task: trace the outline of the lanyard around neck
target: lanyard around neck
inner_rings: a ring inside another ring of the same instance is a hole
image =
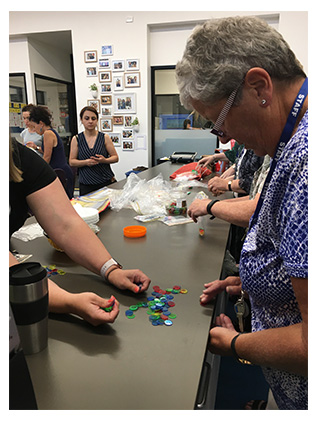
[[[286,145],[290,139],[297,120],[299,114],[302,108],[304,101],[307,96],[308,92],[308,78],[306,78],[303,84],[300,89],[298,94],[294,102],[281,135],[277,146],[276,151],[271,163],[270,168],[260,195],[260,197],[253,216],[250,222],[249,229],[256,223],[264,199],[271,179],[277,164],[281,155],[284,150]]]

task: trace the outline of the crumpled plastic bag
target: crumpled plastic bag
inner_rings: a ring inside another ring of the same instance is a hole
[[[140,215],[159,215],[163,216],[167,215],[167,209],[173,201],[186,197],[187,193],[192,186],[202,187],[206,187],[207,185],[198,181],[165,181],[161,173],[149,181],[142,179],[135,173],[131,173],[128,177],[125,185],[122,190],[109,189],[110,206],[112,210],[118,211],[124,208],[129,208],[133,209]]]
[[[115,193],[111,192],[110,199],[110,203],[111,209],[118,211],[124,208],[133,208],[139,215],[152,214],[157,214],[166,215],[166,207],[170,202],[172,198],[171,193],[171,187],[170,183],[164,180],[162,174],[160,174],[156,177],[148,181],[140,178],[137,174],[131,173],[128,177],[127,181],[120,193]]]

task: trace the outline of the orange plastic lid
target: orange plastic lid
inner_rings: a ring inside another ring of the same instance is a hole
[[[143,226],[133,225],[135,226],[128,226],[123,229],[124,236],[131,238],[136,238],[145,236],[147,231],[147,228]]]

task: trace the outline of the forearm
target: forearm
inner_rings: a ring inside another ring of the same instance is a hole
[[[99,274],[102,265],[112,257],[99,239],[73,208],[64,191],[62,190],[57,178],[52,184],[32,194],[27,197],[28,203],[39,223],[54,242],[68,254],[72,260],[82,265],[93,272]]]
[[[244,227],[248,227],[250,219],[256,207],[256,200],[236,201],[239,199],[230,199],[216,202],[211,208],[211,213],[216,217],[238,226]]]
[[[270,329],[252,333],[244,334],[237,338],[236,343],[236,351],[239,357],[244,358],[256,364],[266,367],[278,368],[278,369],[307,377],[308,371],[308,348],[303,336],[303,323],[286,327]]]
[[[72,312],[72,298],[74,294],[69,293],[55,284],[52,280],[48,279],[49,301],[49,311],[55,313],[68,313]]]
[[[112,163],[117,163],[119,160],[118,156],[109,156],[109,157],[105,159],[105,163],[111,164]]]
[[[69,165],[73,167],[83,167],[88,165],[87,159],[83,160],[81,160],[74,158],[69,158]]]
[[[111,258],[110,254],[97,236],[81,218],[72,219],[72,223],[68,222],[64,223],[60,221],[60,229],[51,231],[51,227],[47,232],[50,237],[59,245],[72,260],[88,269],[89,270],[99,275],[102,265]]]

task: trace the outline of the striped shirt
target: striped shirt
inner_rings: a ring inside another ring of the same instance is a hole
[[[79,167],[79,183],[86,185],[95,185],[110,181],[114,175],[109,164],[98,164],[93,166],[87,166]],[[100,132],[99,131],[93,147],[94,148],[89,148],[88,144],[83,131],[77,136],[78,144],[78,160],[85,160],[97,154],[103,155],[104,157],[108,158],[109,154],[106,148],[105,143],[104,133]]]

